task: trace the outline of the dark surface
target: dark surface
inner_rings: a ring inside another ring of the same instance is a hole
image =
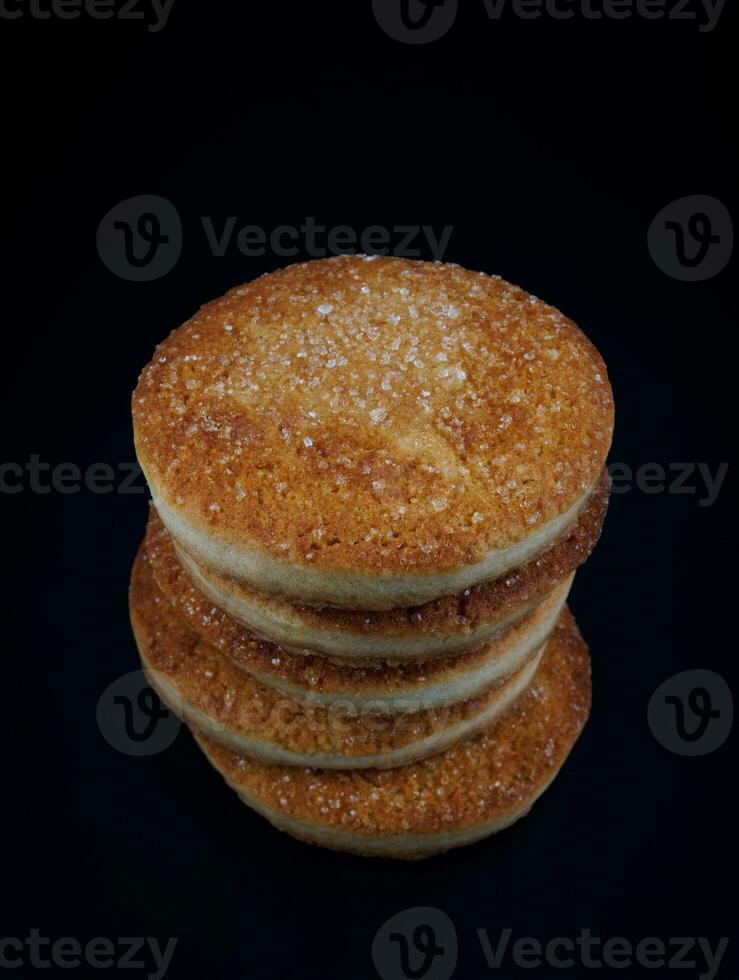
[[[209,254],[199,216],[265,225],[300,224],[309,214],[325,225],[454,224],[446,259],[500,274],[562,308],[585,328],[608,363],[618,408],[612,460],[631,464],[730,461],[736,446],[735,263],[706,283],[682,283],[665,276],[649,257],[645,232],[659,208],[694,192],[718,196],[734,213],[737,162],[729,144],[734,115],[724,57],[733,27],[728,8],[714,33],[700,33],[691,23],[488,20],[469,3],[446,39],[417,48],[390,41],[374,23],[369,3],[280,6],[176,2],[167,28],[152,35],[140,23],[0,21],[4,103],[3,460],[117,464],[132,460],[129,395],[156,342],[208,299],[288,260]],[[293,842],[239,804],[184,734],[164,753],[138,760],[113,750],[97,730],[95,705],[106,686],[138,663],[127,617],[127,576],[146,518],[146,494],[2,494],[7,638],[3,717],[5,790],[0,937],[25,937],[33,926],[49,937],[179,936],[168,977],[371,978],[371,939],[388,916],[413,905],[438,906],[452,918],[459,938],[458,978],[488,974],[475,929],[548,939],[589,929],[599,937],[720,937],[734,934],[734,741],[706,756],[688,759],[666,751],[649,732],[646,705],[658,684],[679,671],[705,666],[734,681],[734,474],[731,469],[715,506],[701,508],[698,496],[632,492],[614,497],[601,545],[577,580],[571,603],[594,657],[593,717],[560,778],[527,819],[496,839],[419,864],[400,865],[333,854]],[[94,240],[99,219],[119,200],[144,193],[163,194],[178,207],[186,231],[182,258],[172,273],[152,283],[127,283],[102,266]],[[497,974],[581,977],[586,968],[518,970],[509,959]],[[735,949],[729,946],[719,977],[736,976]],[[623,976],[672,974],[632,967]]]

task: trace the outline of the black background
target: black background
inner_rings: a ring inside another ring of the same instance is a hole
[[[155,343],[207,301],[237,283],[286,263],[279,257],[212,256],[199,223],[202,215],[272,228],[314,216],[321,225],[454,225],[446,259],[505,276],[564,310],[586,330],[607,361],[618,406],[612,460],[629,464],[730,461],[735,446],[734,263],[708,283],[678,283],[656,268],[645,236],[653,216],[671,200],[693,193],[716,195],[735,213],[736,157],[732,154],[731,3],[713,34],[689,22],[487,20],[482,3],[465,3],[448,37],[427,46],[400,45],[379,30],[368,3],[245,4],[176,2],[165,30],[150,34],[142,22],[0,20],[3,87],[3,460],[117,464],[132,460],[129,395]],[[575,585],[571,602],[594,659],[593,717],[561,776],[527,819],[496,839],[410,866],[332,854],[293,841],[244,808],[202,759],[184,731],[167,752],[141,760],[118,753],[100,736],[94,710],[104,688],[138,664],[127,618],[127,575],[146,521],[146,494],[2,494],[7,641],[4,651],[4,842],[0,935],[25,937],[33,926],[49,937],[180,936],[168,977],[372,978],[372,937],[387,917],[409,906],[432,905],[450,914],[460,939],[458,977],[487,976],[475,929],[548,939],[589,930],[602,937],[732,936],[735,923],[732,741],[701,759],[682,758],[663,749],[650,733],[645,712],[653,689],[675,672],[705,666],[731,679],[735,650],[732,599],[734,475],[731,469],[715,506],[699,507],[699,497],[633,490],[613,498],[602,542]],[[172,273],[148,285],[115,278],[96,254],[96,225],[115,203],[138,194],[162,194],[176,205],[184,224],[183,255]],[[735,950],[730,947],[719,976],[735,976]],[[523,975],[509,960],[499,975]],[[589,976],[578,965],[557,975]],[[529,975],[552,976],[546,964]]]

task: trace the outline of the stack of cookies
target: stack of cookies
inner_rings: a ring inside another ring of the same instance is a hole
[[[576,326],[553,308],[500,279],[450,265],[368,256],[344,256],[292,266],[242,286],[206,306],[158,347],[132,396],[136,447],[153,499],[147,532],[132,573],[131,617],[144,668],[162,699],[186,721],[208,759],[248,805],[297,838],[361,854],[416,858],[478,840],[522,817],[556,775],[586,722],[591,700],[588,651],[565,604],[576,568],[588,557],[600,533],[609,494],[605,463],[613,427],[612,393],[601,357]]]

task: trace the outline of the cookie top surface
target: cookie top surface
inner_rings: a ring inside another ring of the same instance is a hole
[[[255,549],[272,558],[298,567],[395,573],[459,568],[478,561],[488,552],[521,540],[569,509],[590,489],[602,469],[611,440],[614,405],[601,356],[574,323],[553,308],[503,280],[450,265],[379,257],[345,256],[291,266],[237,288],[207,305],[162,343],[143,372],[132,400],[137,454],[154,494],[189,524],[231,546]]]

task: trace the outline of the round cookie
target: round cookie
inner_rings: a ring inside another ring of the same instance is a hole
[[[201,565],[259,590],[312,604],[375,610],[417,605],[499,577],[546,550],[574,520],[599,478],[610,443],[613,423],[612,395],[602,358],[573,322],[550,306],[498,278],[448,265],[379,257],[343,256],[288,267],[235,289],[207,305],[159,346],[133,394],[135,447],[161,517],[179,544]]]
[[[343,660],[428,660],[434,657],[455,655],[480,648],[533,609],[537,603],[588,558],[599,538],[607,508],[610,480],[605,468],[598,485],[565,535],[541,555],[503,577],[470,588],[460,595],[439,598],[417,607],[372,612],[309,606],[258,592],[234,580],[215,575],[197,564],[182,548],[176,548],[178,558],[199,591],[218,607],[265,639],[303,651],[308,650]],[[154,509],[149,520],[162,527]]]
[[[168,534],[152,509],[144,545],[147,560],[157,585],[187,623],[203,640],[262,683],[295,698],[310,697],[312,703],[343,708],[349,705],[356,710],[376,710],[377,704],[382,702],[383,712],[390,714],[408,711],[415,705],[426,708],[452,704],[481,694],[494,684],[519,670],[547,638],[567,597],[573,576],[557,583],[531,611],[479,649],[462,655],[439,657],[427,662],[398,663],[343,661],[279,646],[260,639],[205,598],[194,588],[177,560]]]
[[[526,813],[555,778],[588,719],[591,697],[589,654],[569,611],[563,613],[531,687],[497,724],[476,737],[421,762],[388,771],[326,772],[261,764],[227,750],[197,735],[197,741],[215,768],[246,803],[280,829],[306,842],[362,855],[414,859],[473,843],[512,824]]]
[[[425,709],[417,703],[403,713],[383,714],[384,704],[379,698],[370,710],[358,711],[351,705],[331,709],[315,703],[310,698],[294,699],[263,685],[199,639],[157,587],[143,548],[137,557],[132,574],[130,601],[131,622],[144,669],[152,685],[165,703],[187,723],[218,744],[268,763],[336,769],[388,768],[431,755],[488,726],[514,703],[531,681],[543,654],[543,647],[533,652],[525,664],[514,674],[491,686],[483,695],[453,704]]]

